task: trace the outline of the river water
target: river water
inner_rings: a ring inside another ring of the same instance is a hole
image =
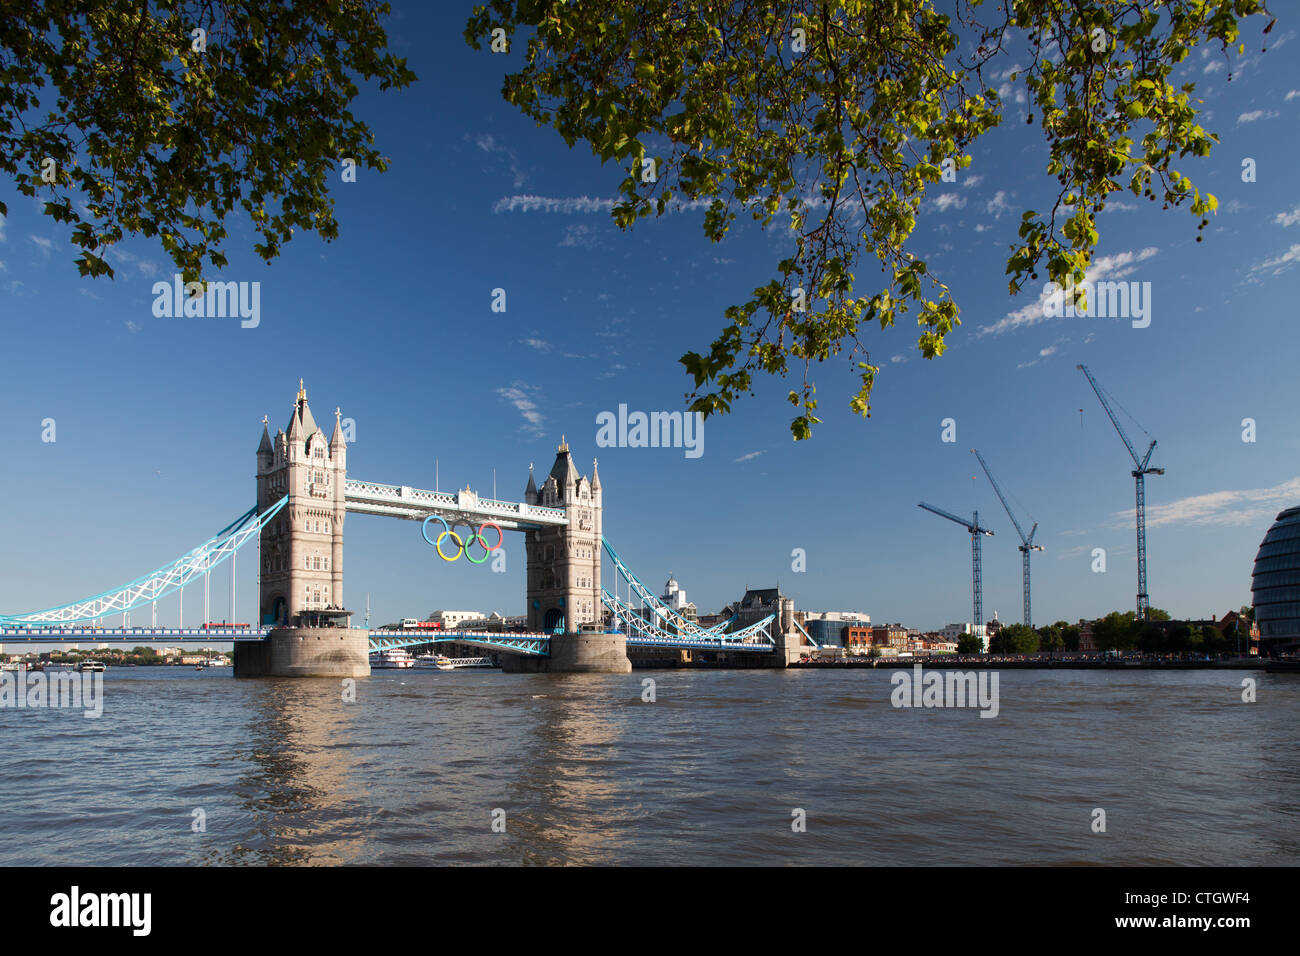
[[[998,717],[981,719],[976,709],[901,709],[890,705],[890,671],[639,671],[629,675],[507,675],[496,672],[382,671],[356,682],[356,702],[344,702],[340,680],[236,680],[227,674],[167,668],[110,669],[105,676],[103,717],[92,721],[74,710],[0,709],[0,864],[651,864],[1295,864],[1300,861],[1299,676],[1203,670],[1186,672],[1000,671]],[[1242,703],[1241,680],[1257,680],[1257,702]],[[643,679],[654,679],[654,702],[643,701]],[[1105,832],[1094,832],[1095,809],[1105,810]],[[796,833],[795,810],[804,810],[805,830]]]

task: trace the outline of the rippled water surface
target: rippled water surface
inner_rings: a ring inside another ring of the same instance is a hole
[[[357,682],[357,701],[344,703],[339,680],[241,680],[210,672],[143,667],[107,671],[103,718],[87,721],[76,711],[0,709],[0,864],[853,864],[1028,863],[1055,864],[1296,864],[1300,676],[1249,672],[1258,682],[1258,702],[1241,703],[1242,672],[1001,671],[999,717],[981,720],[976,710],[907,710],[890,706],[890,671],[662,671],[617,675],[507,675],[495,672],[381,671]],[[1094,807],[1106,810],[1107,832],[1091,832]],[[807,831],[791,832],[793,809],[806,810]],[[657,701],[642,702],[642,680],[655,679]],[[506,833],[491,831],[496,808],[505,810]],[[204,810],[206,832],[191,831],[194,809]]]

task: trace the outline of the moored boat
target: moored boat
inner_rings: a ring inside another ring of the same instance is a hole
[[[401,649],[388,649],[370,655],[370,665],[372,669],[404,669],[414,667],[416,662],[408,651]]]

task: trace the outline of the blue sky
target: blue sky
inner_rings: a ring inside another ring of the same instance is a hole
[[[1015,113],[977,148],[957,183],[933,187],[914,246],[952,288],[964,316],[941,360],[921,359],[912,327],[865,331],[879,372],[870,420],[850,414],[851,362],[833,361],[816,368],[822,423],[808,442],[790,440],[786,382],[767,380],[729,416],[706,422],[704,452],[594,446],[600,411],[680,409],[689,383],[676,359],[709,346],[725,309],[771,275],[783,240],[743,223],[717,246],[704,239],[701,212],[680,211],[621,233],[607,215],[621,174],[520,116],[500,98],[501,74],[520,58],[470,50],[461,39],[465,14],[398,3],[389,36],[421,80],[401,94],[366,94],[359,104],[392,168],[334,188],[342,236],[331,244],[301,233],[270,266],[253,255],[246,223],[233,227],[225,280],[261,282],[261,321],[153,317],[151,285],[174,272],[158,247],[140,239],[120,244],[115,281],[79,279],[66,231],[0,183],[11,214],[0,222],[0,305],[6,366],[0,381],[0,537],[0,611],[21,612],[81,598],[131,579],[194,546],[251,505],[261,416],[284,428],[300,376],[320,422],[338,406],[357,423],[348,466],[351,477],[426,487],[465,487],[519,499],[532,461],[544,474],[564,433],[585,473],[599,455],[607,538],[653,588],[673,573],[702,611],[713,611],[748,587],[778,584],[805,610],[850,609],[928,629],[971,617],[969,539],[961,529],[915,507],[920,499],[959,513],[977,508],[998,534],[984,542],[985,610],[1021,620],[1018,539],[969,449],[979,447],[1046,549],[1033,565],[1036,623],[1132,608],[1135,589],[1131,462],[1076,364],[1087,363],[1103,386],[1160,442],[1154,460],[1168,472],[1148,479],[1150,599],[1178,616],[1207,617],[1248,602],[1252,556],[1277,511],[1298,503],[1295,320],[1300,257],[1300,185],[1294,176],[1300,97],[1294,24],[1279,23],[1263,56],[1253,27],[1245,58],[1195,54],[1179,72],[1205,101],[1206,125],[1223,139],[1211,156],[1180,169],[1221,202],[1199,245],[1193,216],[1127,197],[1101,217],[1100,276],[1152,283],[1152,324],[1140,330],[1117,318],[1042,318],[1035,290],[1009,298],[1003,270],[1021,212],[1052,195],[1041,135]],[[381,622],[447,607],[523,612],[523,538],[508,537],[507,573],[437,561],[412,523],[351,515],[346,526],[345,603]],[[252,558],[241,561],[238,619],[254,620]],[[187,589],[186,623],[200,619],[201,589]],[[226,616],[225,572],[214,586],[214,618]],[[507,290],[507,312],[490,311],[492,289]],[[1090,570],[1095,547],[1107,549],[1107,573]],[[941,442],[941,421],[956,419],[956,442]],[[806,550],[807,572],[792,572],[792,549]],[[1241,182],[1244,157],[1256,160],[1257,181]],[[1257,441],[1242,442],[1242,419],[1256,420]],[[45,418],[56,420],[57,442],[41,442]],[[873,269],[863,264],[858,289],[870,292]],[[1147,444],[1140,426],[1123,419],[1136,444]]]

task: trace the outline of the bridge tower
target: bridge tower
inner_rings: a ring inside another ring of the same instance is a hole
[[[566,441],[562,438],[553,467],[539,490],[531,468],[524,499],[527,504],[563,509],[568,519],[568,525],[527,531],[525,535],[527,562],[527,610],[529,630],[551,632],[559,628],[570,634],[577,633],[581,624],[597,624],[604,618],[601,600],[602,512],[602,492],[596,461],[590,479],[579,475]]]
[[[266,625],[296,624],[303,613],[343,607],[343,530],[345,514],[346,448],[338,409],[332,438],[327,440],[311,414],[302,380],[287,429],[270,436],[265,418],[263,434],[257,453],[257,504],[262,511],[288,493],[289,503],[261,534],[260,623]]]

